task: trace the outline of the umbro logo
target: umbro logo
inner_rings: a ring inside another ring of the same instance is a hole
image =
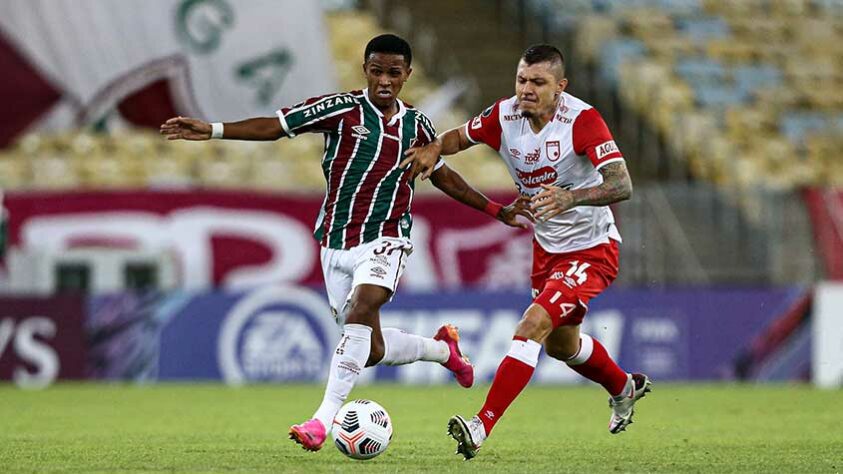
[[[361,125],[358,125],[351,127],[352,132],[352,136],[356,138],[360,138],[365,140],[370,132],[365,126]]]
[[[379,266],[377,266],[371,269],[371,270],[373,274],[382,275],[386,275],[387,273],[387,271],[381,267]]]

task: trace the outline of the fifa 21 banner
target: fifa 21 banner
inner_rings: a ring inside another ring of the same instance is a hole
[[[234,289],[281,283],[321,285],[323,281],[319,259],[319,246],[312,236],[313,226],[322,204],[323,196],[300,196],[268,193],[207,191],[161,192],[144,192],[12,193],[8,193],[5,200],[9,221],[10,261],[13,254],[61,255],[69,250],[91,248],[156,252],[168,256],[176,267],[177,288],[207,289],[213,286]],[[413,251],[401,282],[402,288],[417,291],[473,286],[490,289],[509,288],[528,288],[531,262],[531,232],[506,226],[482,213],[457,203],[443,194],[416,196],[413,205]],[[508,202],[515,196],[495,195],[501,202]]]
[[[87,344],[84,325],[85,314],[83,298],[75,296],[33,297],[14,297],[2,296],[0,300],[0,380],[11,380],[22,387],[44,387],[58,379],[79,379],[85,376],[85,368],[88,362],[86,351]]]
[[[340,334],[323,294],[302,287],[274,286],[246,292],[155,295],[115,295],[92,299],[88,324],[91,337],[89,373],[95,378],[148,380],[212,379],[234,384],[254,382],[322,382]],[[599,339],[625,370],[643,371],[657,380],[700,380],[735,379],[734,366],[741,351],[778,315],[804,294],[803,290],[622,291],[611,290],[593,301],[582,330]],[[478,380],[490,382],[499,363],[510,347],[514,328],[529,300],[528,292],[462,292],[401,293],[381,311],[382,327],[397,327],[416,334],[433,335],[439,326],[449,322],[460,327],[462,351],[472,359]],[[397,367],[379,366],[362,372],[362,382],[383,381],[420,384],[451,383],[450,374],[438,364],[421,362]],[[582,383],[582,379],[564,364],[542,354],[533,382],[540,383]]]
[[[61,0],[3,1],[3,13],[0,17],[0,51],[5,79],[0,84],[0,99],[9,109],[0,125],[0,148],[26,129],[57,129],[127,121],[135,125],[155,127],[165,119],[178,114],[227,121],[258,115],[270,115],[281,105],[292,104],[304,98],[334,91],[336,86],[320,2],[295,0],[167,0],[141,1]]]

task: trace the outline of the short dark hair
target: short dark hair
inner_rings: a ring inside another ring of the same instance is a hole
[[[564,57],[561,51],[557,48],[548,44],[537,44],[529,47],[525,50],[521,57],[524,62],[529,65],[545,62],[550,62],[552,66],[559,65],[563,73],[565,68]]]
[[[393,34],[384,34],[375,37],[369,41],[365,49],[364,56],[364,62],[368,60],[369,56],[374,53],[378,53],[402,55],[408,67],[412,64],[412,54],[410,46],[408,42],[402,38]]]

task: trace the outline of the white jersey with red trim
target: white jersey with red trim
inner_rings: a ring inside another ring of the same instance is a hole
[[[601,184],[604,180],[598,170],[607,164],[624,160],[601,116],[592,106],[569,94],[562,93],[557,112],[551,121],[538,133],[533,132],[528,120],[518,112],[516,97],[501,99],[466,124],[466,134],[473,143],[482,142],[497,150],[505,162],[520,192],[532,196],[542,191],[541,184],[553,185],[568,189],[590,188]],[[622,241],[609,206],[578,206],[558,215],[546,222],[535,224],[535,238],[547,252],[560,253],[582,250],[614,240]]]

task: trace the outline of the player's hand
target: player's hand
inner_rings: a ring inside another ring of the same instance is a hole
[[[509,205],[502,208],[497,217],[500,221],[507,225],[523,229],[529,229],[528,225],[517,220],[516,217],[520,215],[524,217],[529,221],[533,223],[535,222],[533,215],[530,209],[531,201],[529,197],[521,195]]]
[[[211,127],[210,123],[197,119],[185,117],[175,117],[169,119],[160,126],[160,133],[165,136],[168,140],[178,140],[178,139],[195,141],[208,140],[211,138]]]
[[[398,165],[402,168],[406,168],[408,165],[412,164],[411,172],[414,179],[420,175],[422,180],[428,179],[432,173],[436,164],[440,158],[441,144],[438,139],[423,147],[413,147],[404,152],[405,159]]]
[[[534,218],[538,221],[545,222],[558,215],[574,207],[575,203],[574,195],[571,191],[563,189],[559,187],[542,184],[541,186],[544,190],[540,193],[532,197],[532,209]]]

